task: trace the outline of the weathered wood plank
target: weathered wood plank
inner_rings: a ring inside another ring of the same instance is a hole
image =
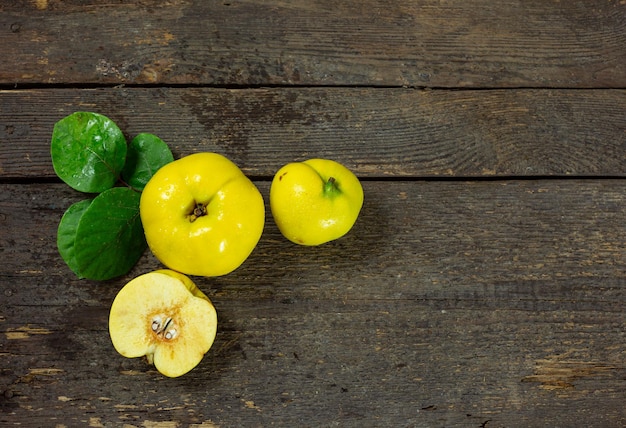
[[[5,1],[0,8],[0,57],[12,60],[0,62],[0,82],[6,85],[42,83],[63,84],[85,83],[251,85],[363,85],[453,87],[626,87],[626,5],[620,0],[563,2],[538,0],[514,1],[467,0],[462,2],[363,0],[345,2],[300,0],[284,2],[262,0],[246,1],[206,1],[76,2],[46,0],[42,1]]]
[[[110,117],[118,123],[129,139],[141,132],[153,132],[168,142],[177,157],[197,151],[214,151],[226,154],[250,175],[269,178],[284,163],[314,157],[329,157],[344,163],[362,177],[495,176],[575,175],[622,176],[626,171],[626,90],[520,90],[464,91],[393,89],[288,88],[235,90],[187,88],[114,88],[91,90],[42,90],[0,91],[0,178],[55,177],[49,154],[50,138],[55,121],[77,110],[97,111]]]
[[[214,301],[221,319],[217,342],[200,366],[186,377],[168,381],[140,361],[120,358],[111,347],[106,327],[109,305],[126,277],[101,284],[75,280],[54,249],[56,225],[65,207],[82,196],[60,184],[2,185],[0,195],[0,244],[2,296],[0,312],[0,423],[22,422],[33,426],[122,424],[139,426],[168,421],[183,426],[192,423],[221,426],[484,426],[623,426],[626,420],[623,408],[626,344],[626,259],[626,216],[624,180],[545,180],[489,182],[365,182],[366,204],[354,230],[342,240],[318,248],[298,247],[281,238],[270,217],[258,248],[241,268],[226,277],[196,280]],[[154,258],[147,255],[128,277],[159,267]],[[268,182],[258,182],[267,200]]]

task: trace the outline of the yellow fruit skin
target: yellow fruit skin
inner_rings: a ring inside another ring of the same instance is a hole
[[[166,275],[171,277],[177,279],[182,282],[189,291],[195,296],[206,300],[210,302],[210,300],[196,285],[190,278],[185,275],[178,272],[167,269],[161,269],[153,272]]]
[[[187,156],[163,166],[151,179],[143,190],[140,203],[140,213],[148,245],[156,257],[169,268],[189,275],[206,276],[219,276],[232,272],[244,262],[258,243],[264,227],[265,211],[263,198],[256,187],[235,164],[223,156],[215,153],[198,153]],[[197,203],[206,205],[206,215],[191,216]]]
[[[302,245],[319,245],[339,238],[347,233],[353,226],[357,219],[363,204],[363,189],[357,177],[347,168],[335,161],[324,159],[311,159],[303,162],[290,163],[282,167],[274,176],[270,190],[270,205],[273,217],[281,233],[292,242]],[[336,188],[327,184],[331,176],[335,181]]]
[[[200,362],[213,343],[217,329],[217,313],[207,296],[188,278],[180,273],[169,270],[160,270],[138,276],[126,284],[117,295],[111,307],[109,318],[109,332],[114,348],[122,355],[129,358],[146,356],[149,362],[154,364],[158,371],[167,377],[178,377],[190,371]],[[171,326],[176,332],[175,336],[169,339],[153,330],[152,323],[157,316],[162,320],[172,318]]]

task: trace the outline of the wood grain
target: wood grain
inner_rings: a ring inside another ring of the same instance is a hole
[[[0,291],[0,426],[251,427],[626,427],[626,258],[626,1],[468,0],[464,1],[192,0],[89,1],[79,0],[7,0],[0,3]],[[254,179],[268,202],[270,178],[283,163],[323,156],[343,162],[363,179],[366,204],[353,230],[340,240],[316,248],[295,246],[281,236],[269,213],[262,239],[248,260],[232,274],[217,278],[193,278],[214,302],[219,314],[218,337],[203,362],[187,376],[168,380],[140,359],[126,359],[115,353],[107,332],[108,311],[116,293],[131,278],[161,266],[148,251],[126,276],[103,282],[79,281],[63,263],[56,250],[56,228],[67,206],[86,197],[63,184],[54,175],[49,151],[52,129],[57,120],[77,110],[98,112],[113,118],[129,139],[141,132],[155,133],[168,143],[177,157],[203,150],[226,154]]]
[[[626,90],[560,90],[426,91],[396,88],[356,89],[322,88],[299,89],[291,88],[233,90],[188,88],[112,88],[87,90],[29,90],[0,92],[0,179],[55,178],[50,157],[50,140],[55,122],[77,110],[95,111],[106,115],[118,123],[129,139],[141,132],[151,132],[166,140],[177,157],[198,151],[214,151],[225,154],[252,176],[270,178],[284,163],[315,157],[328,157],[344,163],[361,177],[451,177],[564,176],[623,176],[626,170]]]
[[[217,342],[191,376],[167,381],[142,361],[123,359],[112,350],[106,329],[108,309],[118,289],[129,278],[160,266],[148,253],[128,276],[101,283],[76,280],[60,259],[55,248],[56,225],[65,207],[83,196],[61,184],[3,185],[0,193],[2,302],[0,308],[0,409],[0,423],[28,422],[34,426],[126,423],[137,426],[169,422],[177,426],[203,423],[207,426],[361,426],[379,423],[389,426],[622,426],[626,421],[623,407],[626,345],[625,314],[626,193],[623,180],[552,180],[477,182],[365,182],[366,204],[354,230],[342,240],[316,248],[295,246],[281,237],[270,216],[259,246],[241,268],[224,278],[195,278],[217,307],[220,323]],[[268,182],[257,182],[267,201]]]
[[[539,0],[513,1],[468,0],[463,2],[366,0],[341,2],[300,0],[285,2],[266,0],[244,1],[193,1],[87,2],[48,0],[26,2],[14,1],[2,2],[0,19],[0,54],[5,60],[0,63],[0,83],[7,85],[50,84],[121,84],[286,85],[341,85],[447,87],[527,87],[593,88],[626,87],[626,4],[621,0],[564,2]]]

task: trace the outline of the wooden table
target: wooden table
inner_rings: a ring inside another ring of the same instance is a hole
[[[184,0],[101,1],[5,0],[0,6],[0,282],[0,425],[44,427],[113,426],[158,427],[622,427],[626,422],[626,2],[618,0],[545,1],[466,1]],[[166,379],[141,359],[124,359],[112,347],[107,330],[108,310],[118,290],[131,278],[161,266],[148,251],[127,276],[104,282],[78,280],[61,260],[56,247],[56,227],[65,208],[84,197],[54,176],[49,151],[52,128],[57,120],[77,110],[101,112],[117,122],[129,139],[141,132],[153,132],[169,143],[176,157],[209,150],[227,155],[257,183],[267,203],[271,177],[283,163],[315,157],[333,158],[354,170],[364,183],[365,205],[354,229],[342,239],[319,247],[299,247],[283,239],[269,214],[262,239],[250,258],[236,272],[219,278],[194,278],[216,305],[220,320],[216,342],[199,366],[182,378]]]

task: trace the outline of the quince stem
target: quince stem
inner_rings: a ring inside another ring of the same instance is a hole
[[[324,185],[324,194],[328,196],[335,196],[335,195],[340,193],[340,191],[337,183],[335,178],[331,176],[328,179]]]

